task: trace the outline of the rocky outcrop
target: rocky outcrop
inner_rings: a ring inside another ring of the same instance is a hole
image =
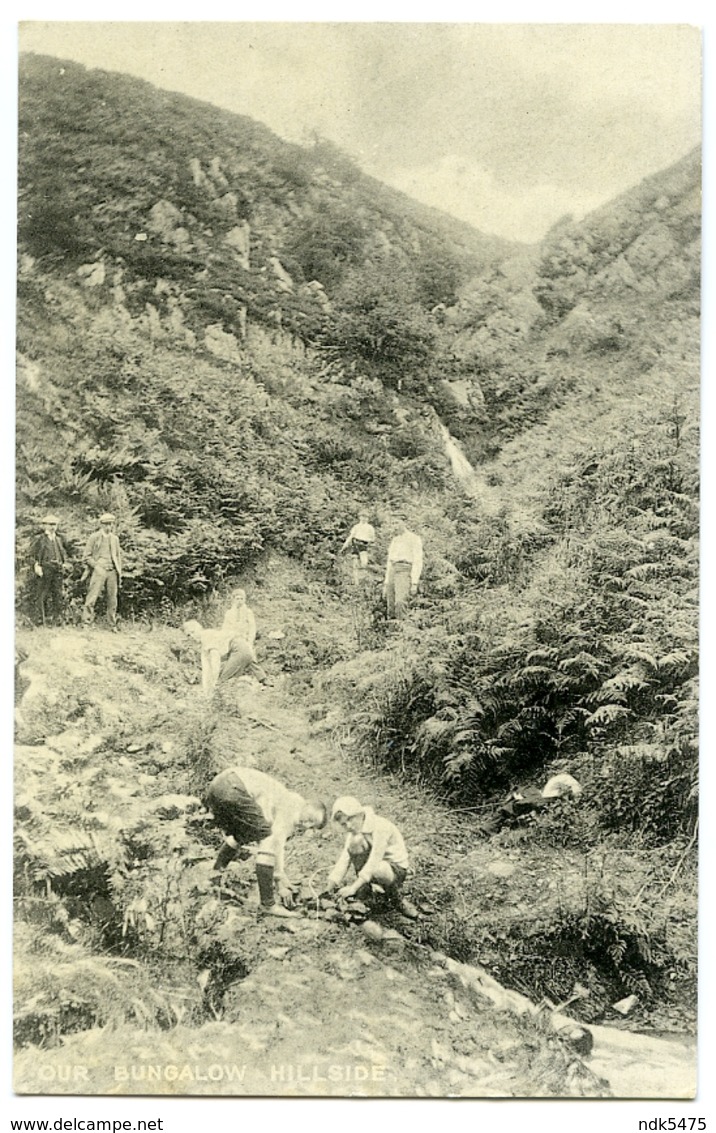
[[[224,238],[224,243],[235,251],[242,267],[246,270],[250,270],[250,228],[249,223],[245,220],[243,220],[231,228]]]
[[[295,287],[293,279],[283,266],[277,256],[270,256],[269,263],[274,277],[277,290],[286,293],[290,293],[294,291]]]
[[[167,200],[162,199],[155,203],[150,211],[148,228],[165,243],[173,246],[178,250],[187,251],[191,244],[191,240],[188,230],[182,225],[183,217],[181,211]]]

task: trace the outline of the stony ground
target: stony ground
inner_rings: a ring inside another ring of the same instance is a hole
[[[272,661],[270,637],[263,638],[264,660],[277,677],[271,689],[237,681],[210,721],[197,682],[197,661],[177,630],[134,626],[114,635],[102,629],[22,630],[17,640],[28,656],[21,669],[29,685],[17,714],[19,789],[39,792],[46,762],[93,751],[113,770],[114,797],[101,800],[109,816],[143,793],[197,795],[213,772],[234,762],[258,766],[302,792],[328,800],[349,792],[393,819],[404,831],[413,860],[412,893],[426,908],[417,925],[379,911],[365,924],[328,919],[315,898],[340,848],[340,837],[330,828],[292,841],[287,868],[304,883],[301,919],[257,922],[250,861],[232,868],[226,892],[214,894],[207,883],[218,835],[200,836],[192,878],[206,909],[221,903],[221,938],[241,947],[248,974],[222,987],[208,1020],[192,1025],[180,1021],[163,1031],[125,1026],[94,1028],[70,1035],[49,1050],[31,1046],[16,1052],[15,1087],[18,1092],[376,1096],[466,1096],[480,1097],[637,1096],[668,1088],[667,1096],[690,1096],[694,1056],[690,1042],[664,1043],[596,1027],[593,1055],[582,1058],[554,1029],[548,1011],[536,1012],[526,999],[508,994],[478,966],[455,963],[439,945],[455,938],[456,907],[466,922],[488,910],[506,919],[534,915],[537,905],[577,898],[583,864],[562,850],[530,857],[519,840],[485,838],[474,815],[450,814],[418,790],[380,775],[340,742],[340,731],[294,694]],[[24,957],[16,963],[22,978]]]

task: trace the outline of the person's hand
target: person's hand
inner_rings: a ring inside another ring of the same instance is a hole
[[[34,563],[34,571],[35,575],[39,577],[43,577],[43,567],[38,563]]]
[[[416,595],[418,588],[417,584],[411,584],[410,591],[410,592],[412,596]]]
[[[354,885],[350,884],[340,888],[338,891],[338,896],[342,898],[347,898],[355,895],[356,889]]]
[[[287,881],[282,881],[277,884],[277,889],[278,895],[282,903],[286,908],[291,909],[295,906],[296,889]]]

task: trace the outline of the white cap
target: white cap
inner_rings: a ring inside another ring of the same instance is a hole
[[[342,814],[344,817],[349,818],[364,812],[365,808],[355,797],[349,796],[342,796],[337,799],[333,805],[331,815],[334,820],[338,814]]]

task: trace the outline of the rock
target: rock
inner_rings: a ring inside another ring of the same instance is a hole
[[[638,995],[633,994],[617,1002],[612,1005],[613,1009],[625,1016],[631,1012],[638,1002]]]
[[[493,876],[501,878],[510,878],[514,873],[516,868],[513,863],[503,860],[496,860],[488,864],[487,869]]]
[[[246,270],[250,270],[250,228],[247,221],[243,221],[231,228],[224,238],[224,242],[235,251],[242,267]]]
[[[384,930],[381,925],[374,921],[370,920],[366,921],[360,926],[363,933],[369,939],[375,941],[381,941],[384,937]]]
[[[77,274],[80,278],[82,285],[89,288],[98,287],[104,284],[106,277],[106,271],[105,264],[101,261],[94,263],[89,263],[81,265],[77,270]]]
[[[589,1029],[579,1024],[570,1024],[559,1029],[558,1033],[559,1037],[580,1055],[586,1057],[591,1054],[594,1044],[593,1035]]]
[[[84,738],[78,729],[68,729],[64,732],[46,739],[46,746],[63,756],[74,755],[78,756],[92,754],[103,746],[104,740],[102,736],[96,733]]]
[[[405,939],[399,931],[389,928],[384,928],[382,931],[382,940],[385,941],[402,945],[405,943]]]
[[[271,256],[269,260],[276,283],[276,287],[278,291],[289,293],[294,291],[294,283],[293,279],[283,266],[277,256]]]
[[[204,346],[212,354],[227,361],[237,361],[241,358],[238,340],[234,335],[223,331],[221,324],[211,324],[205,328]]]

